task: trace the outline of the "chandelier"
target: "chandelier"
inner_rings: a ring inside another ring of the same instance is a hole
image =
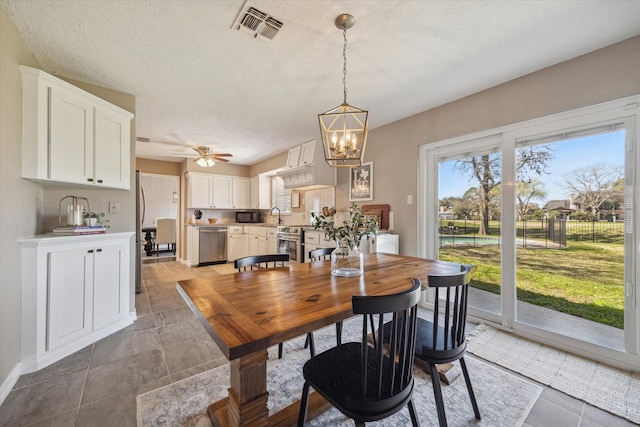
[[[347,99],[346,76],[347,72],[346,65],[347,61],[346,54],[347,41],[346,33],[355,23],[355,18],[348,14],[340,14],[335,21],[336,28],[343,30],[344,43],[343,48],[343,91],[344,97],[341,105],[318,116],[324,149],[325,158],[328,164],[333,167],[347,167],[362,166],[368,132],[368,112],[348,104]]]

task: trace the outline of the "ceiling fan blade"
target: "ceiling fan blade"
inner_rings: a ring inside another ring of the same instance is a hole
[[[220,158],[216,157],[218,156],[213,156],[213,157],[215,161],[225,162],[225,163],[230,161],[228,159]]]
[[[210,153],[214,156],[221,157],[233,157],[233,155],[231,154],[226,153],[222,154],[218,153]]]

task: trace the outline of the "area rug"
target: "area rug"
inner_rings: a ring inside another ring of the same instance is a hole
[[[459,377],[449,385],[443,385],[443,397],[449,426],[521,426],[541,393],[541,387],[506,371],[492,366],[472,356],[467,356],[466,360],[482,418],[476,422],[463,378]],[[229,385],[229,371],[228,364],[138,396],[138,426],[211,426],[210,421],[205,411],[208,405],[226,396]],[[276,348],[270,349],[267,367],[269,400],[268,404],[270,415],[300,399],[303,383],[302,366],[309,357],[308,349],[303,348],[304,337],[285,342],[284,358],[278,361]],[[430,377],[421,368],[415,367],[414,403],[422,426],[437,426],[438,422]],[[332,408],[318,417],[307,422],[307,426],[353,426],[353,422]],[[335,327],[330,327],[314,332],[316,349],[319,353],[335,344]],[[411,422],[407,408],[380,422],[366,424],[373,426],[410,426]],[[357,341],[361,322],[346,321],[343,332],[343,341]]]
[[[481,358],[492,362],[560,391],[599,408],[640,425],[640,374],[615,368],[559,350],[483,325],[479,325],[468,345],[467,351]]]

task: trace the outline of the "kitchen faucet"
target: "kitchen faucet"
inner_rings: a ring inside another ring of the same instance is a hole
[[[278,212],[278,224],[282,224],[282,220],[280,216],[280,209],[277,207],[273,207],[271,210],[270,214],[272,215],[274,210],[277,210]]]

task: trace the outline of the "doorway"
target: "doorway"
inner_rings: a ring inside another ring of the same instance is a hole
[[[149,238],[153,238],[155,234],[154,230],[159,219],[169,218],[176,221],[176,239],[175,246],[179,241],[179,227],[177,227],[177,220],[179,217],[179,177],[170,175],[166,175],[145,173],[141,173],[139,194],[140,200],[140,212],[139,216],[142,238],[147,243],[142,257],[143,263],[161,258],[176,260],[176,249],[167,244],[160,246],[160,250],[156,252],[155,248],[150,246]]]

